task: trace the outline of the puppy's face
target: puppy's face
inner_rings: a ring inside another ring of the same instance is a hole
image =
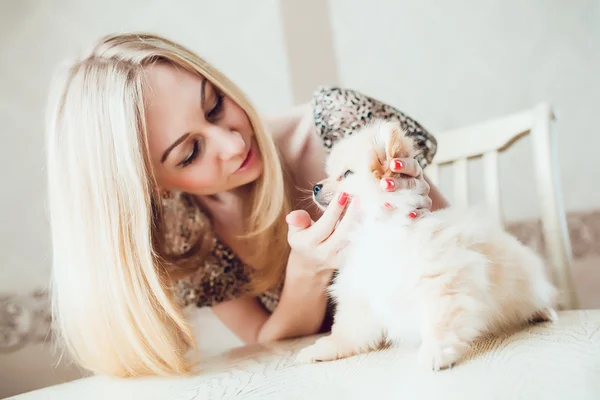
[[[322,210],[327,207],[337,193],[346,192],[352,197],[361,197],[361,205],[364,200],[371,200],[378,201],[384,193],[379,186],[381,178],[392,176],[389,166],[392,158],[412,158],[417,154],[413,140],[405,135],[397,122],[376,121],[338,142],[332,150],[326,161],[326,171],[328,178],[317,183],[313,188],[313,200]]]

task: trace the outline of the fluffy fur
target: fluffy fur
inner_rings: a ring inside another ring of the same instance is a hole
[[[393,175],[387,166],[393,157],[414,157],[417,153],[411,139],[405,135],[395,123],[379,121],[336,144],[327,161],[327,179],[319,183],[322,187],[314,197],[315,202],[323,209],[337,192],[345,191],[355,200],[360,199],[360,220],[353,231],[336,279],[330,288],[330,294],[338,304],[331,334],[299,352],[297,362],[327,361],[346,357],[376,349],[385,344],[420,343],[419,360],[425,368],[437,370],[450,367],[461,359],[474,341],[487,333],[495,334],[534,321],[549,321],[557,318],[553,308],[557,292],[546,276],[544,264],[539,256],[497,225],[487,220],[484,213],[472,210],[462,212],[451,208],[427,214],[418,220],[408,219],[408,213],[416,207],[422,187],[387,193],[379,188],[379,178]],[[386,202],[395,206],[393,210],[382,206]]]

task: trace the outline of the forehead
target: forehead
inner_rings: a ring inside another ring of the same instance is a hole
[[[185,133],[191,130],[195,124],[198,117],[201,101],[201,87],[203,79],[200,75],[189,72],[168,63],[157,63],[145,67],[145,82],[143,90],[143,95],[149,144],[154,157],[156,152],[167,147]]]
[[[171,64],[165,63],[158,63],[145,67],[144,104],[148,114],[155,119],[167,115],[178,115],[185,114],[186,109],[194,105],[199,105],[200,101],[200,94],[199,90],[203,79],[200,75],[191,73]]]
[[[361,132],[360,135],[353,134],[342,139],[333,147],[328,157],[326,164],[327,173],[331,176],[336,175],[342,172],[346,169],[355,169],[363,165],[368,154],[373,145],[371,141],[371,136],[366,132]]]

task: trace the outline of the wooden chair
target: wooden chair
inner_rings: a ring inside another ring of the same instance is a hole
[[[453,205],[465,208],[468,204],[469,190],[467,164],[469,159],[482,157],[485,195],[487,205],[500,223],[504,223],[501,209],[498,170],[498,154],[505,150],[521,138],[529,134],[532,140],[534,166],[541,213],[541,219],[547,254],[555,283],[561,292],[560,305],[562,309],[572,309],[577,307],[577,298],[574,288],[571,268],[572,262],[572,254],[556,167],[555,150],[555,136],[550,128],[550,123],[556,118],[549,104],[541,104],[533,109],[477,124],[437,134],[438,150],[432,165],[426,168],[425,174],[437,185],[440,166],[451,164],[454,182],[453,191]]]

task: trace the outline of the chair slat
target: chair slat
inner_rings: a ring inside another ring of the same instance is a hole
[[[498,153],[494,151],[484,153],[482,162],[483,160],[484,183],[486,202],[492,215],[500,225],[502,223],[501,206],[499,184],[498,161]]]
[[[572,309],[578,306],[578,300],[575,289],[572,273],[572,253],[570,239],[567,227],[564,207],[560,190],[556,154],[552,151],[557,148],[555,134],[550,130],[551,110],[548,105],[542,105],[535,110],[535,123],[531,132],[533,148],[533,159],[535,168],[543,230],[546,249],[553,271],[554,279],[560,290],[560,297],[559,301],[561,308]]]
[[[439,168],[443,165],[451,164],[454,172],[453,205],[460,208],[468,207],[469,192],[467,162],[469,158],[483,156],[485,200],[499,221],[503,222],[500,197],[498,167],[498,153],[509,147],[522,136],[531,134],[533,147],[533,158],[537,184],[544,237],[548,259],[552,267],[554,281],[560,292],[559,309],[570,309],[578,307],[578,300],[572,276],[572,251],[566,223],[565,212],[557,169],[555,133],[550,130],[550,124],[555,118],[552,108],[549,104],[543,103],[534,109],[437,134],[438,150],[435,157],[435,166],[430,166],[426,172],[433,184],[439,185]]]
[[[533,118],[531,111],[525,111],[508,116],[440,133],[435,136],[438,143],[438,150],[435,157],[438,164],[442,164],[453,161],[460,157],[464,157],[469,158],[478,156],[493,150],[501,150],[509,144],[521,136],[527,134],[532,125]]]
[[[467,158],[460,158],[453,163],[454,183],[454,202],[457,207],[464,208],[468,206],[468,183]]]

